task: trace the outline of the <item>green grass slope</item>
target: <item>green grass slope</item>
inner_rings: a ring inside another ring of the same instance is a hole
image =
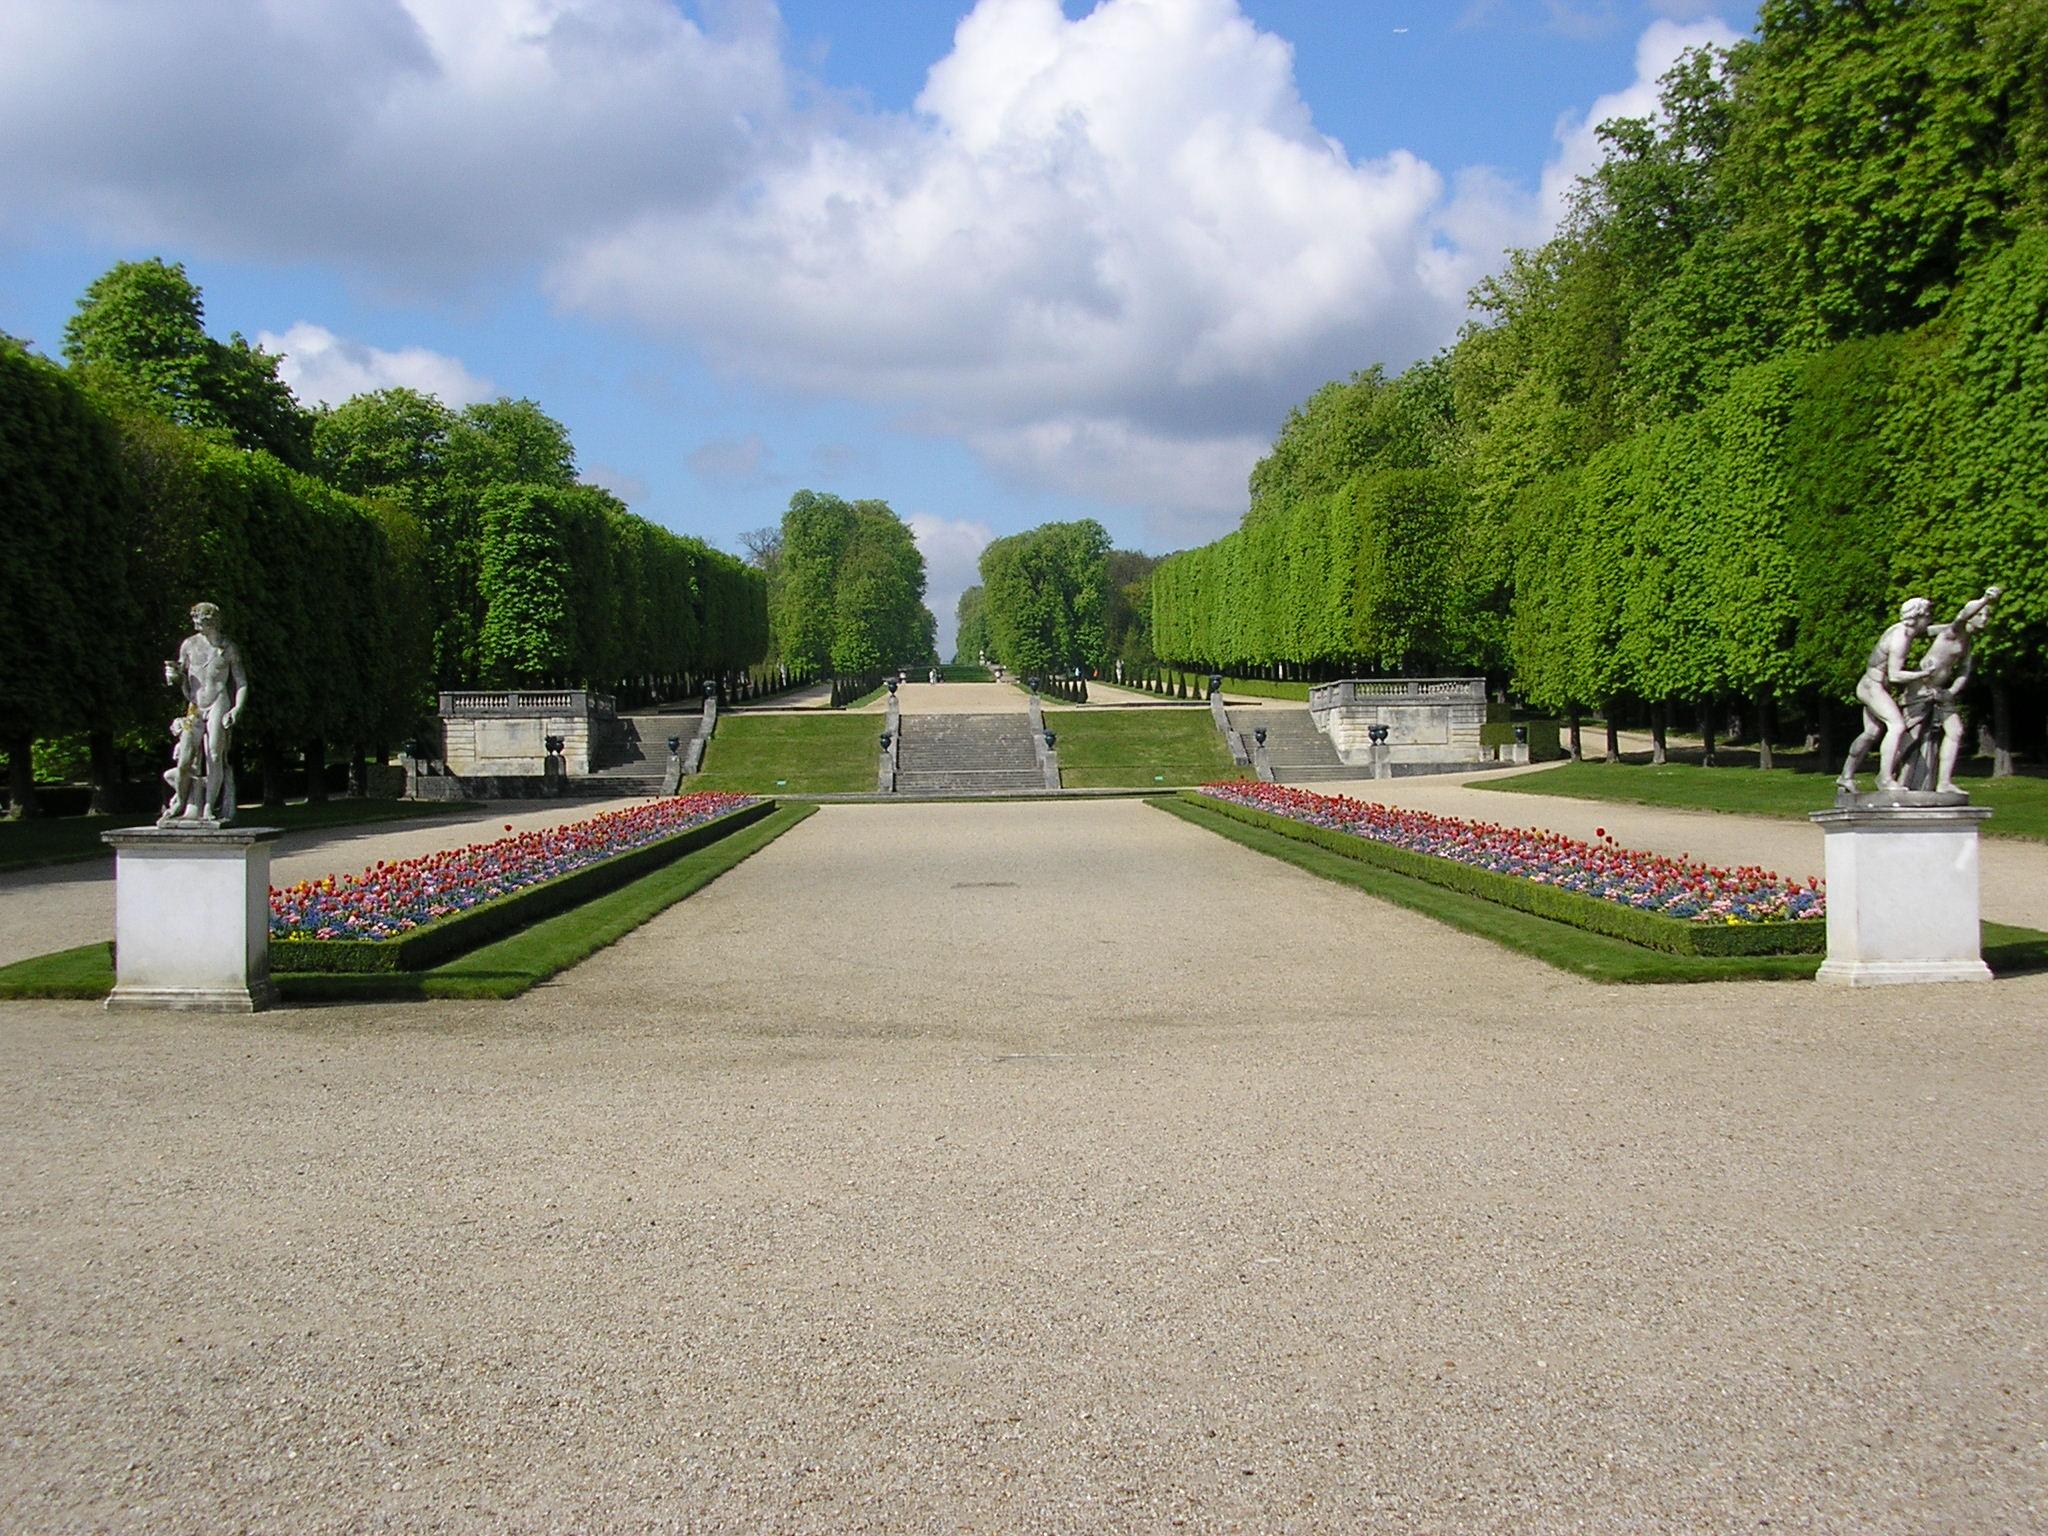
[[[1055,732],[1063,788],[1120,788],[1194,785],[1218,780],[1250,777],[1249,771],[1234,767],[1224,741],[1207,711],[1086,709],[1045,711],[1046,726]]]

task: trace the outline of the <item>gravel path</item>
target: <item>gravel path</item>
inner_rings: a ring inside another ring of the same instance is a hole
[[[238,1021],[106,1015],[90,1005],[0,1005],[8,1071],[0,1079],[0,1529],[27,1531],[1753,1531],[2021,1531],[2048,1522],[2048,1299],[2043,1285],[2047,980],[1856,993],[1792,985],[1598,989],[1126,802],[828,808],[719,882],[553,984],[511,1004],[290,1010]]]

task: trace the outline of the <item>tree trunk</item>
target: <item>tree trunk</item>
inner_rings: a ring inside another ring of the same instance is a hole
[[[1759,769],[1771,769],[1774,765],[1772,733],[1775,722],[1771,697],[1765,689],[1759,687],[1754,694],[1755,721]]]
[[[1581,761],[1583,757],[1582,747],[1581,712],[1578,704],[1571,704],[1567,711],[1568,737],[1568,755],[1571,761]]]
[[[117,765],[113,734],[110,730],[92,730],[87,733],[91,793],[88,808],[89,815],[109,815],[114,811]]]
[[[5,747],[9,759],[10,819],[26,819],[38,816],[40,811],[35,790],[32,751],[32,736],[26,731],[8,733],[0,742]]]
[[[2016,755],[2013,744],[2013,729],[2011,717],[2011,702],[2007,683],[2001,679],[1991,684],[1993,733],[1995,745],[1993,760],[1993,778],[2014,776],[2016,769]]]
[[[1651,706],[1652,765],[1665,765],[1668,760],[1667,746],[1668,740],[1669,702],[1660,700]]]
[[[281,807],[285,802],[283,782],[283,758],[281,749],[274,739],[266,737],[258,746],[258,757],[263,803],[270,807]]]
[[[1611,763],[1619,762],[1621,757],[1618,740],[1618,726],[1616,718],[1616,700],[1609,699],[1604,707],[1605,731],[1605,760]]]
[[[324,738],[314,737],[306,742],[303,751],[306,776],[306,798],[309,803],[321,803],[327,799],[327,789],[325,776],[326,756]]]

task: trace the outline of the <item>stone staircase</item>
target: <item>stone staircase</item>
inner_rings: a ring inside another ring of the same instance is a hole
[[[896,788],[897,794],[1006,794],[1043,791],[1045,782],[1031,738],[1029,718],[1023,714],[927,714],[902,717]]]
[[[1240,708],[1228,711],[1232,730],[1241,731],[1249,744],[1257,727],[1267,729],[1266,752],[1277,782],[1294,784],[1370,777],[1370,768],[1345,764],[1330,739],[1318,729],[1307,709]]]
[[[601,748],[599,760],[586,778],[576,781],[575,788],[580,793],[625,797],[660,795],[668,762],[668,737],[675,736],[686,742],[698,732],[701,715],[695,714],[636,714],[619,716],[616,731]]]

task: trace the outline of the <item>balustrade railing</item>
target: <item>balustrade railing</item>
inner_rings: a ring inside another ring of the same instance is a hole
[[[1311,687],[1309,702],[1312,711],[1320,712],[1354,703],[1382,703],[1406,700],[1470,700],[1484,704],[1486,683],[1483,677],[1464,678],[1370,679],[1348,679]]]

